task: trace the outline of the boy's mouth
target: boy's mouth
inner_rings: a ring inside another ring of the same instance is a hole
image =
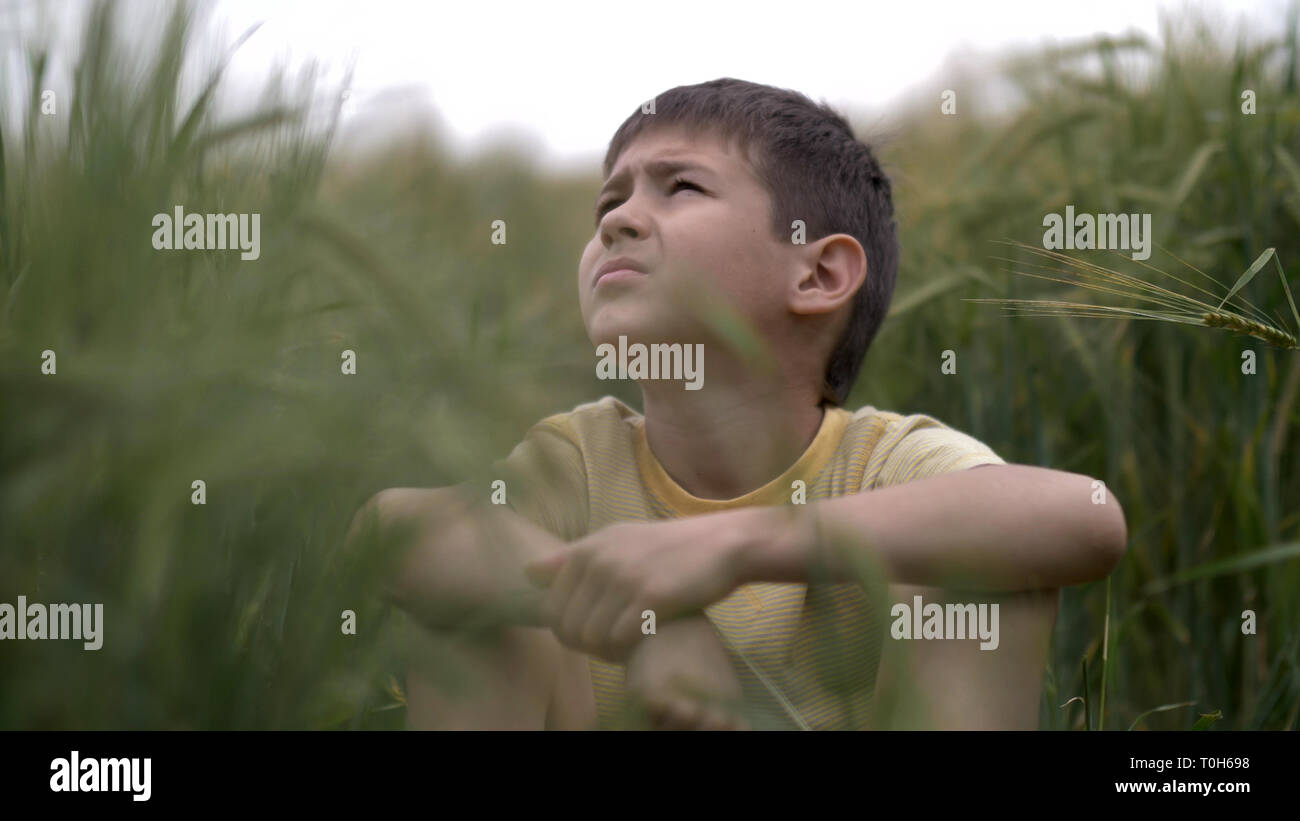
[[[597,286],[604,281],[619,281],[647,275],[645,267],[637,261],[627,257],[618,257],[603,264],[597,270],[593,282],[593,288]]]

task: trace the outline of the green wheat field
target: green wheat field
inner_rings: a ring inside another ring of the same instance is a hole
[[[55,58],[39,40],[1,42],[0,141],[0,602],[103,602],[104,647],[89,653],[76,641],[7,641],[0,645],[0,729],[402,728],[405,718],[398,622],[372,593],[386,551],[357,549],[344,539],[357,506],[382,487],[451,485],[506,454],[535,420],[609,393],[639,405],[635,385],[599,382],[576,302],[576,265],[589,234],[599,169],[566,178],[507,148],[458,161],[433,133],[395,138],[368,150],[338,148],[340,89],[288,74],[269,78],[253,109],[234,118],[215,115],[223,55],[212,56],[210,84],[181,89],[176,78],[194,50],[196,26],[183,5],[146,48],[115,25],[111,5],[96,5],[77,39],[72,88],[47,115],[41,100]],[[881,151],[894,182],[904,252],[895,303],[848,404],[930,414],[986,442],[1007,460],[1094,475],[1119,497],[1129,518],[1129,551],[1109,580],[1064,590],[1039,712],[1043,729],[1297,729],[1300,725],[1300,348],[1292,298],[1300,275],[1300,27],[1293,12],[1281,40],[1231,40],[1203,21],[1180,18],[1162,39],[1092,39],[1006,58],[997,79],[1019,91],[1022,103],[994,115],[971,103],[944,117],[937,95],[893,113]],[[1145,262],[1111,251],[1044,253],[1042,218],[1069,205],[1094,213],[1151,213],[1156,247]],[[261,257],[243,262],[235,251],[155,251],[150,219],[179,205],[193,213],[259,212]],[[358,635],[342,635],[340,612],[356,611]],[[940,373],[941,352],[958,352],[958,374]],[[489,242],[496,219],[508,223],[508,243]],[[356,375],[341,373],[343,351],[355,352]],[[193,481],[205,482],[206,504],[192,504]],[[1253,90],[1257,112],[1243,114],[1243,89]],[[1254,634],[1242,634],[1244,610],[1256,613]],[[41,371],[47,349],[58,357],[55,374]]]

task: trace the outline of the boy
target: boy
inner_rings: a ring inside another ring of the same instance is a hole
[[[1127,538],[1123,512],[1113,496],[1098,505],[1090,477],[1004,462],[982,443],[927,416],[842,407],[892,296],[899,255],[889,179],[840,115],[794,92],[725,78],[670,90],[623,122],[608,148],[592,238],[578,264],[578,298],[589,337],[596,346],[673,345],[661,351],[699,351],[695,386],[639,372],[644,416],[610,396],[541,421],[496,469],[508,489],[508,506],[484,504],[488,489],[388,489],[366,506],[384,523],[419,527],[388,593],[420,623],[408,684],[409,723],[427,728],[688,728],[1036,727],[1041,672],[1056,612],[1056,587],[1103,578],[1123,555]],[[952,600],[992,613],[993,640],[933,635],[927,606],[926,642],[912,641],[910,608]],[[505,623],[470,637],[450,632],[487,607]],[[476,676],[471,692],[444,678],[450,667]],[[865,587],[863,568],[879,570],[890,586]]]

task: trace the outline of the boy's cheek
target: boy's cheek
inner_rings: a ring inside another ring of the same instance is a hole
[[[584,327],[590,331],[590,322],[591,318],[590,313],[590,303],[586,296],[580,290],[578,297],[579,308]]]

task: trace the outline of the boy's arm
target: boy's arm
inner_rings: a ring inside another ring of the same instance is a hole
[[[891,583],[1003,592],[1058,588],[1103,578],[1122,557],[1128,538],[1119,502],[1105,490],[1105,504],[1094,504],[1093,479],[1084,475],[1024,465],[983,465],[901,484],[799,506],[750,508],[663,522],[610,526],[529,565],[529,578],[550,589],[544,611],[557,635],[571,646],[620,647],[635,641],[642,611],[654,610],[660,620],[705,608],[746,582],[856,582],[862,579],[857,566],[875,564]]]
[[[477,616],[499,623],[542,626],[539,608],[541,595],[525,578],[523,568],[527,562],[548,555],[563,546],[564,542],[503,505],[473,505],[456,486],[439,488],[389,488],[374,495],[354,517],[348,540],[357,540],[369,522],[377,525],[377,538],[395,540],[396,558],[385,578],[385,592],[392,601],[430,629],[454,628]]]
[[[428,628],[453,628],[478,614],[488,617],[481,623],[546,626],[539,610],[544,594],[525,580],[523,565],[563,546],[565,542],[504,506],[473,506],[454,488],[390,488],[373,496],[354,517],[348,540],[355,542],[369,523],[379,526],[377,536],[396,538],[399,557],[385,579],[387,596]],[[655,729],[725,729],[734,726],[734,716],[725,707],[710,703],[710,698],[740,694],[739,680],[707,616],[700,612],[660,623],[657,635],[645,636],[628,650],[629,696],[649,709]],[[565,680],[557,683],[552,708],[571,718],[589,713],[590,681]],[[702,688],[704,695],[692,691],[692,685]],[[575,675],[586,676],[585,666]]]
[[[876,561],[892,583],[1008,592],[1068,586],[1104,578],[1126,551],[1127,531],[1123,510],[1108,490],[1095,491],[1091,477],[1052,469],[1010,464],[983,465],[908,483],[812,503],[803,516],[792,516],[789,507],[749,510],[748,543],[735,550],[739,581],[807,581],[815,568],[830,573],[832,582],[858,579],[853,567],[860,560]],[[826,543],[840,548],[832,552],[819,549]],[[1093,503],[1100,492],[1105,503]]]

